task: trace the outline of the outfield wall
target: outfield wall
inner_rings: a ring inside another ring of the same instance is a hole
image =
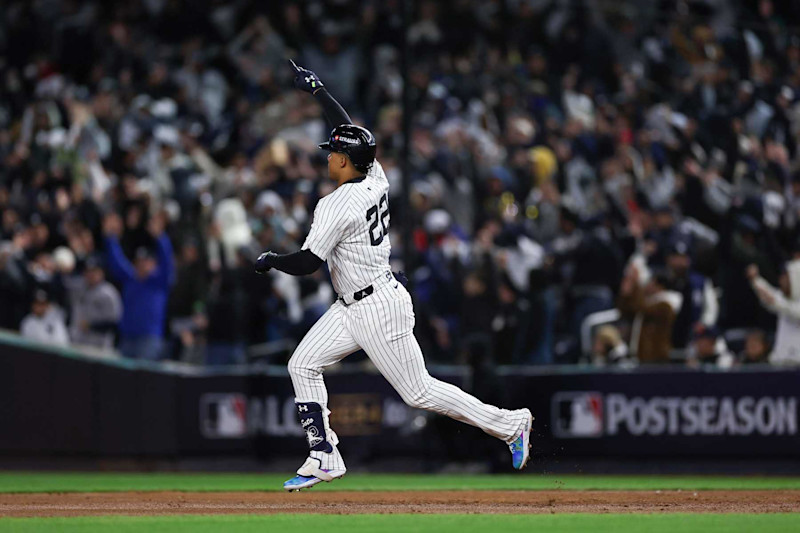
[[[40,347],[6,334],[0,336],[0,453],[9,456],[170,457],[228,455],[273,458],[296,452],[304,434],[296,421],[290,380],[284,367],[234,368],[219,372],[178,364],[161,364],[93,356],[75,351]],[[530,407],[536,417],[534,436],[537,452],[550,457],[592,456],[597,457],[701,457],[742,456],[767,458],[799,456],[798,402],[800,398],[800,371],[764,368],[722,372],[659,368],[612,372],[576,368],[504,367],[495,376],[484,373],[474,376],[464,367],[433,367],[434,376],[475,391],[479,397],[502,405]],[[368,461],[379,456],[425,457],[460,447],[467,458],[473,448],[486,445],[481,433],[407,407],[380,375],[349,366],[326,374],[334,429],[347,444],[348,456]]]

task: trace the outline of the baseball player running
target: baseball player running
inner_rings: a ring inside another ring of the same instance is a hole
[[[513,468],[522,469],[528,461],[533,417],[528,409],[508,410],[486,404],[455,386],[429,376],[419,345],[413,334],[415,319],[411,298],[404,286],[397,281],[390,268],[388,181],[380,163],[375,159],[376,145],[374,136],[365,128],[353,124],[347,113],[329,93],[315,73],[291,63],[295,73],[294,86],[313,95],[321,105],[332,128],[328,141],[318,146],[328,152],[328,175],[339,184],[334,191],[319,201],[315,209],[311,229],[300,251],[288,254],[261,253],[254,268],[261,274],[274,268],[292,275],[309,275],[326,261],[338,299],[310,330],[297,347],[288,364],[300,422],[306,433],[310,454],[295,476],[284,483],[284,488],[290,491],[308,488],[322,481],[331,481],[344,475],[347,468],[338,449],[338,437],[329,425],[328,395],[322,375],[324,369],[361,348],[409,406],[430,410],[480,428],[487,433],[505,441],[511,449]]]

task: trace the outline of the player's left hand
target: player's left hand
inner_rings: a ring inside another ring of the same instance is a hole
[[[272,263],[271,265],[272,258],[277,256],[277,254],[271,251],[266,251],[259,255],[256,261],[255,266],[255,271],[260,274],[266,274],[272,267]]]
[[[397,272],[392,272],[394,278],[404,286],[408,285],[408,279],[405,273],[402,270]]]
[[[295,74],[294,85],[297,89],[313,94],[318,90],[324,87],[323,83],[317,75],[312,71],[296,65],[293,60],[290,59],[289,61]]]

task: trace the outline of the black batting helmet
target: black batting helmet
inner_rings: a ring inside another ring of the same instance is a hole
[[[347,154],[356,169],[363,172],[367,172],[371,166],[375,158],[376,152],[376,144],[374,136],[370,131],[362,127],[351,124],[342,124],[334,128],[331,132],[328,141],[319,145],[319,148],[335,152]]]

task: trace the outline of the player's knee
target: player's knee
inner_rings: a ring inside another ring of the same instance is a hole
[[[409,395],[403,397],[404,402],[410,407],[419,409],[423,409],[425,404],[425,399],[419,395],[413,394],[415,395]]]
[[[302,354],[295,353],[290,359],[287,366],[290,375],[296,377],[306,377],[314,373],[314,370],[305,362],[306,358],[302,357]]]
[[[430,384],[426,381],[425,381],[408,393],[403,395],[403,399],[406,404],[412,408],[425,409],[429,409],[431,404],[430,399]]]

